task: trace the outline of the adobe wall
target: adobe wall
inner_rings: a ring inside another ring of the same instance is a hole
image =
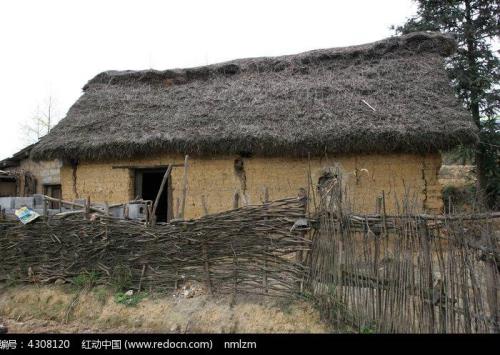
[[[35,193],[43,194],[43,185],[56,185],[61,183],[60,174],[63,163],[59,160],[43,161],[34,161],[30,159],[23,159],[17,167],[5,169],[11,171],[24,171],[29,172],[35,177],[36,181],[36,189]],[[22,191],[19,193],[24,197],[24,192]],[[21,185],[21,189],[23,188]]]
[[[37,182],[36,193],[43,193],[43,185],[51,185],[60,184],[60,170],[62,166],[62,162],[58,160],[46,161],[42,161],[36,162],[30,159],[21,160],[20,167],[22,169],[30,172],[37,178]]]
[[[361,212],[375,212],[376,199],[384,190],[386,197],[387,212],[395,211],[397,200],[401,200],[406,188],[410,188],[416,197],[418,209],[437,212],[442,209],[441,186],[438,181],[438,174],[441,164],[441,155],[384,154],[378,155],[332,156],[325,158],[311,158],[312,182],[316,184],[324,168],[339,163],[345,172],[345,179],[351,196],[354,201],[354,209]],[[100,162],[80,162],[75,171],[68,164],[61,167],[61,179],[63,198],[69,200],[90,196],[92,201],[114,203],[124,202],[134,198],[134,174],[132,169],[113,168],[113,166],[131,166],[183,164],[183,155],[164,155],[147,158]],[[232,208],[234,192],[243,190],[241,175],[235,172],[234,161],[238,156],[208,158],[190,157],[188,173],[188,189],[185,218],[194,218],[203,215],[201,195],[205,196],[210,214]],[[270,200],[297,195],[298,189],[302,187],[307,190],[309,165],[308,159],[253,157],[243,159],[246,178],[246,198],[248,204],[259,204],[264,198],[264,187],[268,188]],[[173,167],[172,175],[173,212],[177,211],[177,200],[181,195],[183,175],[183,167]]]
[[[0,181],[0,197],[16,196],[16,184],[15,182],[5,181]]]

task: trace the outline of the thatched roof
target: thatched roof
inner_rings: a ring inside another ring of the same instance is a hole
[[[65,158],[98,159],[128,157],[159,152],[202,154],[250,153],[260,155],[322,155],[326,153],[387,152],[427,152],[450,148],[460,143],[473,144],[477,138],[471,119],[455,98],[443,65],[443,57],[451,54],[456,46],[452,38],[436,33],[414,33],[360,46],[317,50],[288,56],[244,59],[189,69],[103,72],[88,82],[80,99],[72,106],[67,115],[33,150],[33,157],[40,159]]]

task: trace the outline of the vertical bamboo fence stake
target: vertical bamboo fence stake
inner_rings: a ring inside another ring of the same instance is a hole
[[[212,289],[209,266],[208,255],[206,244],[204,240],[202,242],[202,253],[204,261],[204,265],[205,281],[208,292],[211,296],[213,294]]]
[[[490,316],[491,332],[496,334],[500,333],[500,311],[498,295],[499,285],[499,266],[496,259],[495,254],[493,254],[486,258],[486,288],[487,300],[490,310]],[[494,232],[492,229],[492,221],[488,221],[487,224],[488,228],[486,233],[487,242],[487,246],[491,251],[496,250],[497,245],[495,239]]]
[[[185,207],[187,191],[187,187],[188,179],[187,181],[188,165],[188,155],[185,156],[184,165],[184,174],[183,178],[182,195],[181,208],[180,215],[180,219],[184,219]]]
[[[202,238],[202,251],[204,262],[204,269],[206,286],[208,291],[209,295],[213,295],[212,286],[210,276],[208,253],[206,243],[206,242],[203,235]],[[208,211],[208,206],[207,208],[206,203],[207,202],[203,203],[205,200],[203,195],[202,197],[202,201],[205,211],[205,215],[206,215]],[[187,161],[187,155],[186,157],[186,163]]]
[[[298,200],[303,204],[303,208],[302,212],[303,214],[302,218],[306,218],[308,215],[309,196],[308,196],[306,191],[304,188],[300,188],[299,191],[298,196]],[[296,253],[296,260],[301,264],[305,264],[305,260],[304,249],[300,250]],[[299,286],[299,288],[301,293],[303,292],[304,282],[304,278],[303,276],[299,282],[298,280]],[[308,232],[302,231],[300,233],[302,239],[306,239],[306,233]],[[302,242],[301,245],[304,245],[304,242]]]
[[[231,305],[234,305],[236,302],[237,293],[238,279],[238,265],[237,256],[236,252],[233,247],[232,243],[231,241],[231,246],[233,253],[233,275],[234,279],[233,292],[231,303]]]
[[[427,228],[425,221],[417,220],[418,224],[417,226],[420,238],[423,243],[423,259],[422,278],[424,281],[424,285],[427,286],[428,290],[433,290],[433,282],[432,259],[432,252],[431,237]],[[430,328],[427,331],[431,333],[435,333],[435,321],[434,306],[432,300],[426,303],[426,308],[428,319],[428,323]]]

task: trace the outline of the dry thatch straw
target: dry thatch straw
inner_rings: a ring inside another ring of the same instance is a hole
[[[436,33],[415,33],[358,46],[318,50],[280,57],[243,59],[190,69],[131,71],[110,71],[99,74],[85,85],[83,96],[72,106],[67,115],[31,152],[35,159],[68,158],[97,159],[128,157],[159,152],[206,154],[250,153],[264,155],[288,155],[305,156],[309,154],[371,152],[426,152],[450,148],[460,143],[467,144],[475,143],[477,138],[474,126],[468,114],[456,100],[443,65],[443,57],[451,54],[456,46],[452,38]]]

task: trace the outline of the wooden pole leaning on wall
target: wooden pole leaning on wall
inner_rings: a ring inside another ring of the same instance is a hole
[[[186,204],[187,188],[188,178],[187,180],[188,166],[188,155],[185,155],[184,166],[184,172],[182,189],[182,193],[181,208],[179,217],[180,219],[184,219],[185,205]]]
[[[159,189],[151,211],[150,220],[151,225],[155,225],[156,221],[156,210],[159,203],[160,198],[165,186],[169,176],[170,176],[173,167],[172,163],[167,169],[164,175]]]

